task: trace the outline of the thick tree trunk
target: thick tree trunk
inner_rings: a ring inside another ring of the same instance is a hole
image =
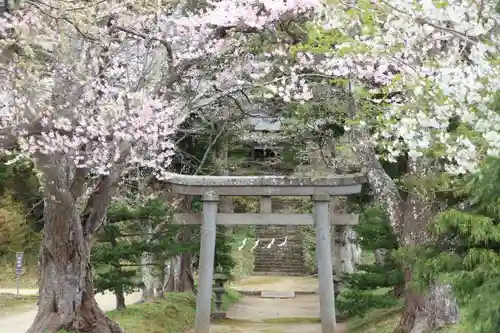
[[[194,278],[192,273],[193,259],[191,253],[182,253],[178,255],[172,263],[169,279],[167,283],[166,291],[187,292],[195,292],[194,282]],[[187,244],[191,240],[192,236],[192,229],[188,227],[184,227],[181,232],[178,239],[180,244]]]
[[[154,286],[155,282],[155,278],[152,271],[153,267],[152,265],[153,261],[153,254],[144,252],[141,256],[141,269],[143,286],[142,291],[142,301],[147,301],[153,299],[155,295]]]
[[[157,282],[153,273],[153,254],[151,253],[145,252],[141,254],[141,274],[143,286],[142,291],[142,301],[147,301],[155,298],[155,289],[154,287],[156,281]],[[143,231],[148,234],[152,235],[154,231],[151,223],[145,223],[143,226]],[[153,236],[148,236],[149,238],[148,242],[150,242]]]
[[[345,273],[354,273],[356,266],[355,259],[352,247],[356,245],[351,240],[354,231],[347,226],[331,225],[332,260],[335,272],[338,274]],[[329,207],[330,214],[343,213],[347,213],[347,202],[345,198],[337,197],[331,200]]]
[[[384,265],[387,259],[388,251],[389,250],[380,248],[374,250],[374,256],[375,264],[380,266]]]
[[[166,290],[167,284],[169,278],[170,270],[170,264],[169,260],[165,260],[163,264],[162,271],[160,274],[159,283],[158,297],[160,298],[164,298],[164,294]]]
[[[194,279],[192,273],[192,255],[188,253],[184,253],[173,259],[172,260],[170,271],[167,284],[165,290],[168,292],[195,292],[194,283]]]
[[[170,292],[174,291],[179,292],[195,292],[194,280],[192,272],[193,268],[193,261],[192,254],[188,253],[182,253],[173,259],[170,271],[170,275],[165,290]],[[191,241],[193,234],[193,229],[186,225],[178,235],[177,239],[180,244],[186,244]],[[183,210],[187,212],[192,211],[191,202],[193,196],[182,196]]]
[[[385,203],[391,225],[402,247],[415,246],[425,241],[427,224],[431,221],[434,211],[432,197],[423,198],[417,191],[412,190],[407,199],[403,200],[395,183],[385,171],[379,161],[371,139],[362,130],[356,129],[352,132],[355,144],[353,148],[363,168],[367,174],[369,183],[378,199]],[[436,294],[438,290],[443,290],[443,287],[434,288],[430,286],[429,295],[425,297],[410,287],[411,275],[411,270],[407,267],[406,272],[405,304],[404,313],[396,330],[399,333],[421,333],[430,328],[442,327],[443,325],[458,322],[458,309],[451,293],[440,293],[440,297],[445,297],[446,301],[440,301]],[[425,161],[419,160],[418,163],[409,162],[410,173],[417,177],[428,174],[432,172]],[[356,108],[352,99],[349,106],[352,117],[356,114]],[[443,314],[438,320],[435,318],[437,314]]]
[[[458,306],[449,286],[435,283],[429,286],[429,290],[425,295],[421,294],[411,286],[412,278],[411,267],[405,267],[405,305],[403,315],[397,329],[397,333],[422,333],[432,330],[436,330],[448,324],[457,323],[459,318]],[[422,244],[428,240],[427,228],[438,210],[435,199],[429,195],[423,196],[415,191],[411,191],[404,203],[404,218],[402,232],[402,236],[400,242],[402,246],[411,248]],[[410,171],[416,176],[427,174],[433,170],[427,170],[426,165],[419,161],[409,161]]]
[[[115,290],[116,302],[116,308],[120,310],[126,308],[125,297],[123,291],[121,288],[117,288],[117,290]]]
[[[93,333],[122,333],[123,331],[117,324],[110,320],[98,306],[95,299],[90,262],[90,236],[84,234],[84,228],[73,204],[65,205],[46,199],[44,215],[44,237],[40,254],[40,274],[39,285],[40,301],[36,318],[27,333],[37,333],[56,332],[61,329],[78,332]]]
[[[354,273],[356,269],[355,259],[353,255],[353,247],[355,246],[349,236],[350,232],[349,228],[346,226],[335,226],[335,229],[332,250],[333,248],[333,260],[336,273],[348,273],[346,274]]]
[[[357,242],[353,244],[352,245],[351,249],[352,253],[353,262],[356,270],[361,263],[362,253],[362,250],[360,246]],[[356,241],[357,239],[357,234],[356,236]]]
[[[447,325],[458,322],[459,318],[459,309],[451,291],[450,285],[436,284],[430,286],[427,294],[423,295],[408,284],[411,282],[411,272],[408,268],[405,273],[405,280],[407,285],[404,291],[405,301],[403,313],[395,333],[423,333],[438,330]]]
[[[179,286],[179,275],[180,267],[179,269],[180,256],[176,256],[176,257],[171,258],[170,262],[168,266],[168,271],[166,281],[165,291],[168,292],[173,292],[179,289],[178,284]]]

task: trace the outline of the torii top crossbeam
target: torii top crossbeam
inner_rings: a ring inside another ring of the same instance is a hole
[[[331,196],[340,196],[360,193],[362,184],[367,181],[366,176],[360,173],[340,175],[334,175],[326,177],[277,176],[198,176],[174,174],[169,174],[168,181],[172,187],[174,193],[189,195],[202,195],[208,191],[212,191],[222,196],[312,196],[318,194],[327,194]]]
[[[332,196],[341,196],[359,193],[366,178],[364,174],[337,175],[326,177],[248,176],[194,176],[174,174],[170,174],[168,180],[174,193],[189,195],[203,195],[203,209],[200,215],[186,214],[174,214],[174,221],[192,221],[188,224],[201,224],[199,275],[195,327],[195,333],[209,333],[213,270],[216,242],[216,224],[221,222],[225,224],[292,224],[314,224],[316,229],[316,257],[318,261],[320,300],[322,333],[334,333],[336,324],[334,300],[334,291],[331,256],[329,204]],[[310,196],[314,202],[314,214],[272,214],[272,196]],[[250,214],[218,213],[219,196],[260,196],[260,214]]]

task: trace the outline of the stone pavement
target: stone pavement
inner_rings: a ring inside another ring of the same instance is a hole
[[[319,297],[316,293],[317,289],[317,279],[310,277],[286,277],[252,276],[241,280],[230,287],[248,294],[253,293],[259,296],[261,291],[276,292],[277,296],[287,298],[271,298],[256,296],[243,296],[241,300],[230,308],[228,312],[228,319],[211,325],[211,333],[321,333]],[[346,328],[344,323],[338,323],[336,333],[346,333]],[[295,297],[289,299],[291,291],[295,291]],[[287,292],[280,296],[278,292]]]

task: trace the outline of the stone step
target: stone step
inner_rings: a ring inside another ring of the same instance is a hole
[[[264,272],[254,271],[253,270],[252,275],[257,276],[299,276],[304,276],[306,275],[302,272]]]
[[[271,232],[265,231],[267,232],[257,232],[255,233],[257,237],[264,238],[278,238],[281,240],[285,240],[285,236],[289,238],[285,241],[296,242],[301,242],[303,241],[301,236],[294,233],[275,231],[277,232]]]
[[[254,253],[254,257],[265,258],[303,258],[304,256],[303,251],[295,250],[297,251],[269,251],[272,249],[270,249],[266,251],[258,251]]]
[[[287,259],[283,258],[282,259],[278,258],[271,258],[263,259],[259,258],[252,261],[256,264],[257,263],[276,264],[290,263],[291,264],[303,263],[306,261],[301,258],[294,259],[288,258]]]
[[[291,248],[275,247],[274,246],[268,249],[269,248],[266,248],[254,249],[254,253],[266,254],[281,253],[301,253],[304,251],[303,248],[297,248],[299,247],[293,248]]]
[[[263,262],[259,263],[254,263],[254,267],[260,266],[273,267],[304,267],[304,263],[302,262],[296,262],[292,263],[288,262],[280,262],[282,263],[274,262]]]
[[[289,253],[287,254],[283,254],[277,255],[279,254],[271,255],[266,255],[256,256],[255,255],[254,260],[278,260],[282,261],[287,260],[304,260],[304,256],[301,254],[293,254]]]
[[[256,235],[278,235],[283,237],[287,236],[292,237],[301,237],[301,235],[298,231],[294,230],[273,229],[272,229],[268,229],[264,230],[256,230]]]
[[[254,269],[255,270],[259,270],[260,268],[279,269],[299,269],[301,270],[305,268],[305,266],[303,265],[297,264],[289,265],[291,264],[285,265],[281,265],[263,264],[259,264],[257,265],[253,265]]]
[[[295,298],[295,292],[293,291],[262,291],[260,295],[261,298],[267,298],[280,299],[284,299]]]
[[[303,244],[288,244],[284,246],[278,246],[280,242],[276,242],[270,246],[273,248],[282,249],[301,249],[305,247],[301,245]],[[263,244],[259,244],[255,250],[259,249],[260,250],[266,250],[269,243],[261,243]]]
[[[300,263],[284,263],[280,264],[274,263],[258,263],[253,265],[255,267],[261,267],[259,266],[266,267],[304,267],[304,264]]]
[[[303,269],[295,268],[276,268],[260,267],[256,267],[253,271],[274,272],[280,272],[287,273],[294,272],[298,273],[300,272],[304,273],[304,271]]]
[[[264,230],[280,229],[285,230],[298,230],[298,226],[296,225],[259,225],[255,227],[257,228],[255,229]]]
[[[273,244],[269,250],[266,246],[256,247],[258,248],[254,249],[254,252],[269,252],[272,248],[273,252],[280,251],[302,251],[304,247],[300,246],[282,246],[280,247],[275,244]]]
[[[289,256],[268,256],[256,257],[254,258],[254,262],[271,262],[269,261],[276,262],[284,262],[288,261],[293,262],[299,262],[297,261],[303,262],[305,257],[301,256],[293,256],[287,255]]]
[[[276,249],[284,250],[291,249],[303,249],[304,247],[300,244],[288,244],[285,246],[279,246],[278,247],[279,243],[274,243],[272,246],[271,244],[271,248]],[[258,246],[255,250],[259,249],[260,250],[270,250],[266,247],[270,244],[268,243],[264,243],[260,245],[262,246]]]
[[[301,260],[305,257],[302,253],[276,253],[274,254],[268,254],[256,255],[253,257],[257,260],[275,259],[278,260],[284,260],[288,259]]]
[[[291,264],[289,263],[278,264],[268,263],[258,263],[260,264],[255,264],[252,266],[257,267],[284,267],[295,268],[304,267],[304,264],[298,263]]]
[[[294,259],[290,258],[282,258],[284,259],[276,258],[256,258],[254,261],[254,263],[266,263],[271,264],[290,263],[304,263],[304,262],[303,258],[298,258]]]
[[[254,271],[259,271],[278,272],[282,272],[280,271],[287,272],[301,272],[305,269],[304,268],[303,266],[254,266]]]
[[[253,269],[254,272],[282,272],[286,273],[293,272],[300,272],[304,273],[305,269],[302,267],[272,267],[258,266]]]

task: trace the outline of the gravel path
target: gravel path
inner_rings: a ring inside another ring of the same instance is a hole
[[[37,310],[37,306],[33,305],[32,307],[20,313],[19,312],[14,314],[10,313],[6,315],[0,314],[0,333],[24,333],[28,330],[36,315]],[[115,309],[116,305],[116,299],[114,295],[110,293],[103,294],[97,294],[96,299],[100,307],[105,311],[109,311]],[[126,295],[126,304],[132,304],[141,300],[141,293],[139,292]],[[19,292],[24,295],[36,295],[39,290],[28,289],[24,289]],[[0,293],[16,293],[16,289],[0,289]]]

